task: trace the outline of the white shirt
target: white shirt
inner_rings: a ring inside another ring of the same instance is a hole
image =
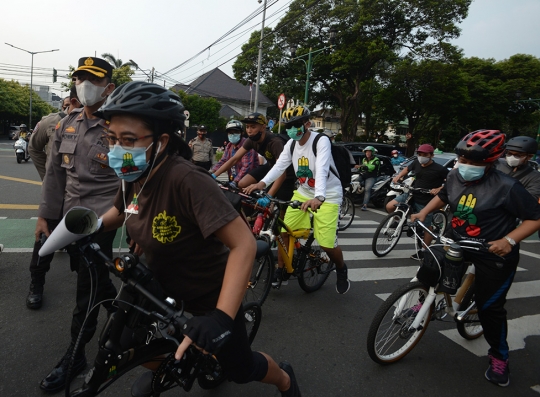
[[[276,180],[286,169],[292,162],[299,185],[298,192],[304,196],[311,199],[317,196],[322,196],[326,198],[326,202],[337,204],[341,204],[342,200],[342,189],[340,181],[330,170],[330,166],[337,173],[331,152],[331,144],[329,139],[321,137],[317,143],[317,157],[313,152],[313,142],[318,133],[311,132],[310,137],[304,145],[300,145],[297,140],[291,157],[291,146],[294,141],[291,139],[286,144],[276,163],[268,173],[262,180],[267,186]]]

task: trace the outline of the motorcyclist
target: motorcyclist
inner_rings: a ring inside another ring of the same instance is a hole
[[[360,165],[356,165],[355,168],[359,169],[363,173],[364,183],[364,196],[363,205],[361,209],[363,211],[367,211],[367,205],[369,202],[371,196],[371,192],[372,188],[376,181],[379,172],[380,166],[380,160],[376,156],[377,150],[372,146],[368,146],[363,149],[365,156]]]
[[[398,150],[392,150],[391,154],[392,154],[391,160],[391,164],[394,166],[399,165],[406,159]]]

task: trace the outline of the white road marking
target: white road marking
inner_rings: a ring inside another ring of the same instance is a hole
[[[508,334],[507,338],[510,351],[519,350],[525,348],[525,339],[530,336],[535,336],[540,335],[540,329],[538,325],[540,322],[540,314],[535,315],[525,316],[510,320],[508,320]],[[489,346],[483,337],[470,341],[466,340],[460,336],[457,330],[453,329],[450,330],[438,331],[442,334],[479,357],[486,356],[488,352]]]

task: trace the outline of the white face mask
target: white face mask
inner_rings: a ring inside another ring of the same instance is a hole
[[[420,164],[426,164],[430,161],[430,157],[419,156],[417,157]]]
[[[522,159],[518,157],[516,157],[512,155],[506,155],[506,160],[509,166],[511,167],[515,167],[519,166],[522,162]]]
[[[92,106],[97,103],[105,99],[106,97],[102,96],[106,89],[106,87],[102,87],[94,85],[89,81],[87,80],[76,86],[77,95],[80,102],[83,106]]]

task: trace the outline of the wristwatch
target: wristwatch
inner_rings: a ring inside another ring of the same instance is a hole
[[[505,236],[504,239],[506,239],[513,248],[514,246],[515,248],[516,244],[515,240],[509,237],[510,236]]]
[[[315,198],[321,202],[322,204],[325,200],[325,197],[323,196],[316,196]]]

